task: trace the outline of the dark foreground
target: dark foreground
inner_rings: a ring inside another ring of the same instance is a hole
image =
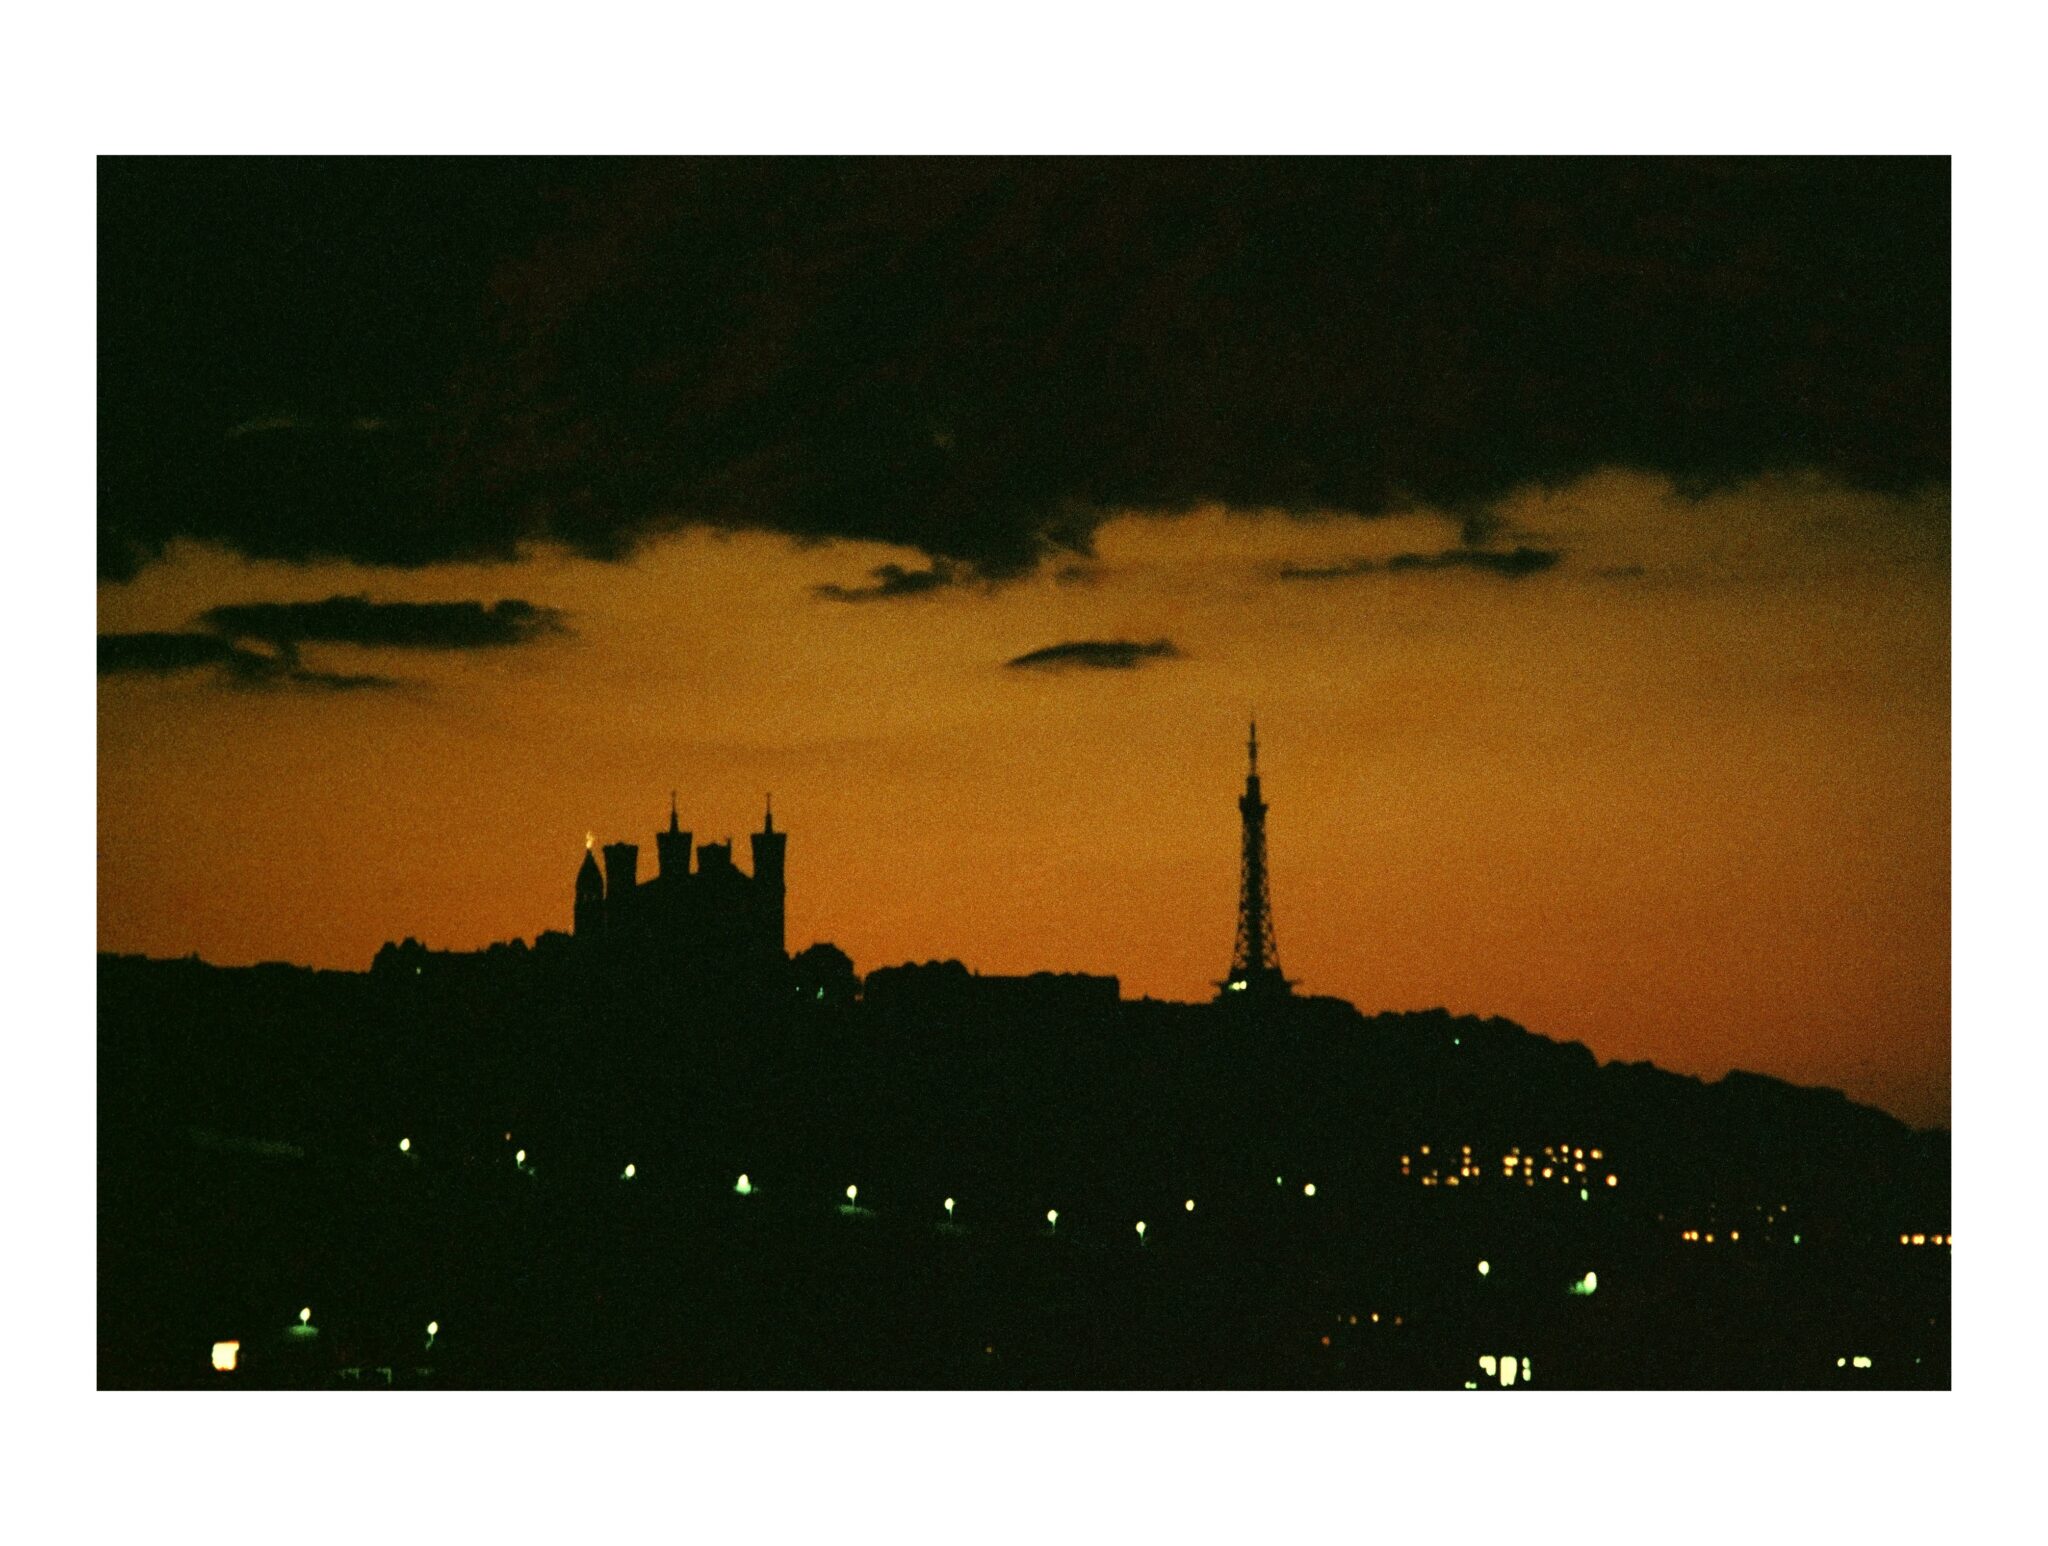
[[[963,1043],[958,1028],[786,1020],[730,1056],[672,1056],[628,1080],[587,1041],[551,1042],[540,1011],[496,1051],[445,1027],[447,1002],[408,1002],[356,977],[326,983],[115,963],[102,966],[99,1377],[102,1387],[1009,1387],[1946,1388],[1950,1380],[1946,1144],[1819,1093],[1613,1068],[1504,1024],[1433,1016],[1365,1018],[1324,1003],[1278,1029],[1170,1006],[1123,1006],[1112,1025],[1009,1027]],[[232,1373],[211,1366],[214,1343],[239,1342]]]

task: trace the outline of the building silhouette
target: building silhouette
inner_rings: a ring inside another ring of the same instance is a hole
[[[731,842],[695,844],[693,833],[681,828],[673,793],[669,825],[656,835],[656,873],[643,879],[638,875],[639,846],[625,841],[603,844],[601,867],[596,843],[590,839],[575,881],[573,912],[574,938],[578,954],[656,972],[741,978],[757,976],[785,966],[785,864],[787,835],[775,829],[770,804],[761,831],[751,835],[752,874],[734,864]]]
[[[1265,819],[1269,806],[1263,799],[1257,762],[1258,746],[1255,720],[1251,721],[1248,747],[1249,769],[1244,792],[1238,802],[1241,818],[1241,884],[1236,933],[1230,972],[1218,986],[1221,1000],[1287,998],[1292,988],[1279,966],[1268,884]]]

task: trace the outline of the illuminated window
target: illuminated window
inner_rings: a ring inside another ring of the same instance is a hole
[[[211,1354],[212,1367],[218,1372],[233,1372],[237,1369],[240,1344],[238,1340],[225,1340],[212,1343]]]
[[[1491,1378],[1497,1375],[1497,1361],[1495,1355],[1481,1355],[1478,1360],[1481,1370]]]

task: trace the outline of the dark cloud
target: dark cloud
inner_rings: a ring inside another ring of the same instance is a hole
[[[682,523],[889,542],[996,579],[1087,549],[1106,512],[1219,503],[1241,509],[1374,514],[1426,503],[1468,521],[1467,547],[1488,547],[1487,508],[1506,491],[1612,465],[1661,472],[1689,491],[1796,467],[1887,490],[1945,481],[1949,464],[1949,164],[1946,159],[1590,160],[717,160],[640,162],[106,158],[100,173],[100,569],[127,575],[178,536],[216,541],[255,557],[399,565],[512,557],[535,539],[611,559]]]
[[[1062,670],[1073,668],[1129,670],[1153,660],[1176,658],[1181,654],[1170,641],[1161,639],[1147,643],[1130,641],[1069,641],[1035,650],[1006,661],[1008,667],[1021,669]]]
[[[1441,570],[1472,569],[1512,578],[1524,577],[1553,568],[1564,556],[1561,551],[1520,546],[1510,549],[1455,548],[1435,553],[1401,553],[1382,561],[1360,557],[1325,566],[1283,566],[1278,577],[1290,580],[1333,580],[1369,574]]]
[[[335,692],[388,689],[400,685],[395,679],[378,675],[333,673],[306,668],[292,649],[271,653],[245,648],[220,635],[208,633],[140,632],[98,635],[98,674],[102,676],[137,675],[167,676],[210,669],[219,685],[244,690],[288,688]]]
[[[230,665],[244,653],[228,640],[215,635],[174,632],[136,632],[98,635],[97,647],[99,676],[133,674],[168,675],[210,666]]]
[[[943,561],[937,561],[925,570],[911,570],[894,563],[883,564],[871,571],[872,584],[850,587],[832,583],[821,584],[815,588],[816,595],[828,599],[850,602],[896,599],[927,594],[960,583],[963,577],[956,565]]]
[[[363,596],[334,596],[318,602],[259,602],[217,606],[195,620],[206,631],[113,633],[98,635],[99,675],[166,675],[212,669],[220,685],[241,688],[290,688],[335,692],[387,689],[402,685],[397,679],[377,674],[340,673],[313,669],[303,664],[300,647],[310,643],[421,650],[469,650],[525,643],[563,628],[558,611],[511,598],[488,606],[478,602],[374,602]]]
[[[224,639],[263,641],[282,648],[315,642],[412,649],[461,650],[517,645],[563,629],[559,612],[523,600],[505,599],[488,606],[480,602],[374,602],[363,596],[336,596],[315,602],[259,602],[216,606],[198,620]]]

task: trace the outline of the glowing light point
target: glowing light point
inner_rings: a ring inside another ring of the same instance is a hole
[[[1190,1198],[1184,1202],[1184,1211],[1191,1213],[1195,1210],[1195,1204],[1194,1200]]]
[[[1141,1220],[1135,1224],[1135,1230],[1141,1241],[1145,1235],[1147,1226],[1145,1222]]]
[[[523,1166],[527,1157],[527,1151],[522,1148],[517,1151],[515,1155],[515,1164]]]
[[[1276,1175],[1276,1187],[1284,1185],[1284,1177]]]
[[[944,1209],[950,1220],[954,1212],[955,1208],[955,1198],[949,1197],[944,1200]]]
[[[1304,1186],[1304,1195],[1308,1197],[1314,1197],[1316,1194],[1316,1187],[1314,1183],[1309,1183]]]
[[[1801,1236],[1799,1233],[1795,1233],[1792,1238],[1792,1242],[1795,1246],[1801,1244]]]
[[[301,1325],[305,1325],[310,1324],[311,1316],[311,1312],[310,1307],[302,1307],[298,1315],[298,1318]]]
[[[1490,1261],[1481,1259],[1477,1265],[1477,1271],[1482,1277],[1490,1274]]]
[[[857,1185],[849,1184],[845,1190],[845,1195],[849,1203],[853,1203],[857,1197]]]
[[[405,1137],[400,1140],[398,1147],[401,1153],[409,1153],[411,1148],[411,1143],[409,1137]]]
[[[438,1335],[440,1329],[437,1321],[430,1321],[427,1326],[427,1335],[432,1338]]]
[[[1058,1216],[1058,1211],[1049,1209],[1046,1215],[1046,1219],[1049,1227],[1056,1227]]]
[[[211,1363],[214,1370],[222,1372],[233,1372],[237,1369],[240,1344],[238,1340],[225,1340],[213,1343],[211,1349]]]
[[[1618,1186],[1618,1179],[1616,1175],[1610,1173],[1605,1178],[1605,1184],[1610,1188]]]
[[[1838,1357],[1837,1362],[1837,1367],[1839,1368],[1846,1367],[1847,1361],[1845,1357]]]
[[[1589,1200],[1589,1190],[1582,1187],[1579,1191],[1579,1197],[1582,1202]]]
[[[749,1177],[746,1173],[741,1173],[738,1178],[734,1189],[737,1194],[744,1196],[751,1194],[752,1188]]]
[[[624,1168],[621,1178],[630,1180],[636,1177],[637,1171],[636,1165],[629,1162]]]

